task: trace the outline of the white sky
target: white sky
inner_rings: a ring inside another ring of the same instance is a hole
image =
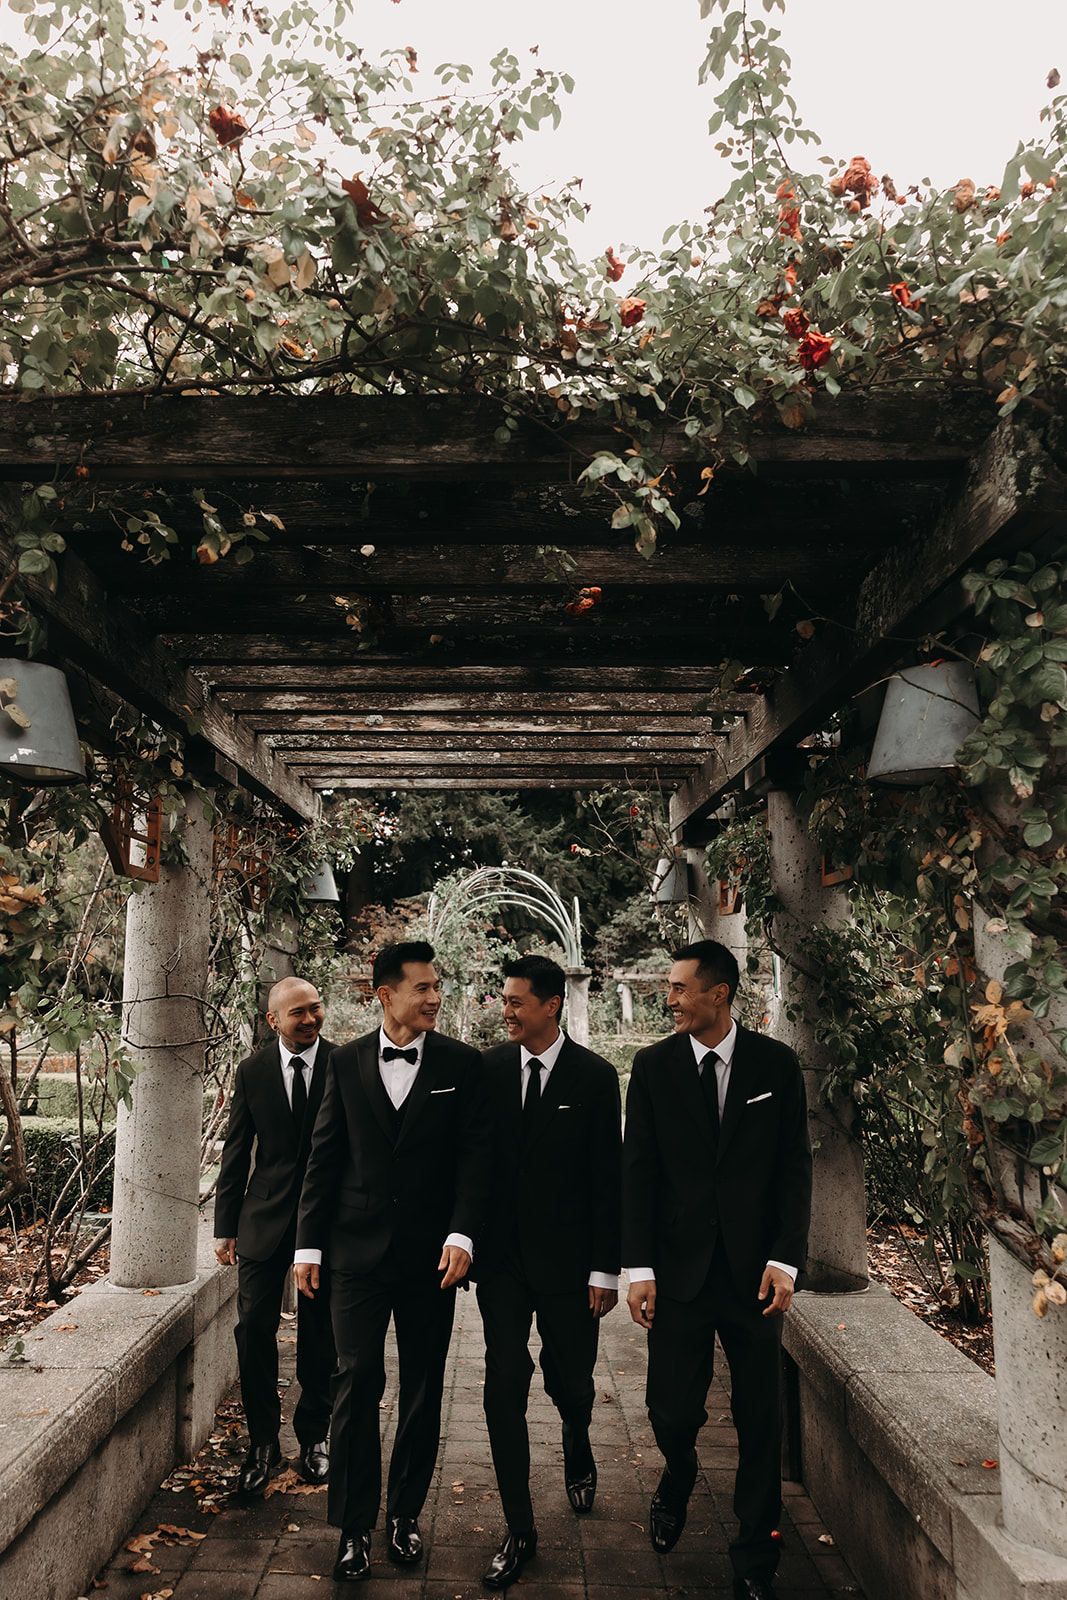
[[[725,190],[730,177],[706,132],[717,85],[696,85],[712,19],[701,19],[697,0],[466,0],[356,0],[358,42],[371,51],[411,44],[419,53],[415,90],[434,94],[433,67],[443,61],[466,61],[478,71],[505,44],[524,60],[529,46],[539,45],[541,64],[565,70],[577,80],[558,131],[511,147],[521,175],[532,189],[581,174],[592,213],[573,239],[580,254],[592,257],[610,244],[657,247],[667,224],[698,217]],[[797,165],[813,165],[817,155],[867,156],[877,174],[890,173],[899,189],[927,177],[943,188],[968,175],[981,186],[998,180],[1018,141],[1036,134],[1048,70],[1057,65],[1067,81],[1067,0],[927,0],[924,6],[875,5],[869,0],[787,0],[787,11],[769,16],[793,61],[793,90],[803,121],[822,136],[822,150],[798,150]],[[0,1],[0,39],[22,39],[21,20]],[[151,30],[165,33],[171,8],[163,3]],[[217,20],[220,10],[212,5],[202,14]],[[754,14],[764,16],[758,0],[750,0]]]

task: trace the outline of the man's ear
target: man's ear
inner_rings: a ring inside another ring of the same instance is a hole
[[[266,1014],[266,1020],[271,1029],[277,1033],[280,1031],[277,1015],[269,1010]]]

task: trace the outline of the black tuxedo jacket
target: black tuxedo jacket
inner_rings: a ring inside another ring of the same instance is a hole
[[[372,1271],[392,1246],[417,1270],[432,1271],[438,1265],[445,1238],[454,1231],[475,1239],[482,1221],[489,1181],[489,1128],[481,1058],[474,1048],[431,1031],[426,1035],[420,1068],[404,1105],[399,1129],[378,1068],[378,1029],[332,1052],[300,1201],[296,1247],[320,1249],[331,1267],[358,1273]]]
[[[567,1037],[549,1076],[532,1128],[525,1135],[521,1099],[521,1057],[519,1044],[499,1046],[484,1056],[494,1132],[494,1188],[484,1231],[478,1239],[472,1274],[486,1280],[518,1247],[526,1276],[534,1291],[547,1292],[582,1288],[593,1271],[618,1274],[621,1262],[620,1187],[621,1129],[618,1075],[610,1063]]]
[[[216,1191],[214,1230],[216,1239],[237,1238],[238,1254],[252,1260],[267,1260],[279,1247],[295,1219],[317,1111],[322,1098],[328,1057],[335,1046],[320,1037],[309,1093],[302,1137],[298,1140],[282,1074],[279,1045],[276,1039],[240,1062],[236,1074],[229,1123]],[[255,1166],[249,1179],[249,1167],[255,1143]]]
[[[783,1044],[739,1027],[727,1096],[717,1142],[688,1035],[674,1035],[636,1053],[627,1096],[623,1191],[623,1248],[627,1267],[652,1267],[659,1288],[674,1299],[692,1300],[702,1287],[720,1237],[739,1295],[755,1294],[767,1260],[774,1259],[798,1268],[804,1265],[810,1214],[811,1162],[803,1078],[795,1054]]]

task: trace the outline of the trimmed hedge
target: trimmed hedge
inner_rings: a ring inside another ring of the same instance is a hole
[[[78,1161],[78,1124],[76,1119],[45,1116],[25,1117],[22,1124],[27,1163],[31,1170],[29,1189],[15,1202],[23,1217],[47,1217]],[[96,1210],[112,1205],[113,1163],[95,1179],[90,1190],[89,1207]],[[114,1125],[103,1131],[100,1160],[105,1162],[114,1150]],[[67,1201],[72,1209],[80,1201],[80,1185],[72,1188]]]

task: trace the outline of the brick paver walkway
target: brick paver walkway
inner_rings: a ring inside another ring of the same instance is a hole
[[[648,1505],[662,1469],[643,1405],[644,1337],[621,1305],[603,1323],[592,1436],[600,1480],[594,1510],[583,1518],[573,1515],[565,1498],[558,1419],[535,1374],[530,1410],[533,1493],[539,1535],[538,1554],[511,1593],[541,1600],[650,1600],[654,1596],[731,1596],[728,1548],[736,1444],[726,1393],[717,1379],[709,1398],[709,1419],[699,1442],[701,1469],[683,1537],[670,1556],[658,1557],[648,1545]],[[122,1548],[100,1576],[108,1600],[320,1600],[356,1586],[334,1586],[330,1577],[339,1534],[325,1523],[325,1492],[281,1492],[246,1503],[230,1492],[246,1447],[238,1409],[232,1401],[220,1411],[220,1427],[191,1472],[177,1472],[157,1494],[130,1537],[154,1533],[163,1525],[205,1536],[196,1541],[180,1534],[153,1543],[145,1557]],[[371,1587],[387,1583],[389,1600],[486,1600],[480,1574],[504,1532],[481,1405],[482,1339],[475,1294],[460,1294],[447,1380],[440,1469],[420,1522],[427,1549],[427,1560],[416,1570],[397,1568],[386,1559],[382,1516],[374,1539]],[[786,1484],[781,1563],[776,1586],[781,1600],[864,1599],[800,1485]],[[295,1347],[292,1324],[284,1320],[280,1334],[283,1376],[292,1373]],[[387,1448],[392,1427],[395,1365],[382,1406]],[[282,1452],[295,1464],[298,1446],[287,1421],[282,1434]],[[140,1558],[157,1571],[132,1570]]]

